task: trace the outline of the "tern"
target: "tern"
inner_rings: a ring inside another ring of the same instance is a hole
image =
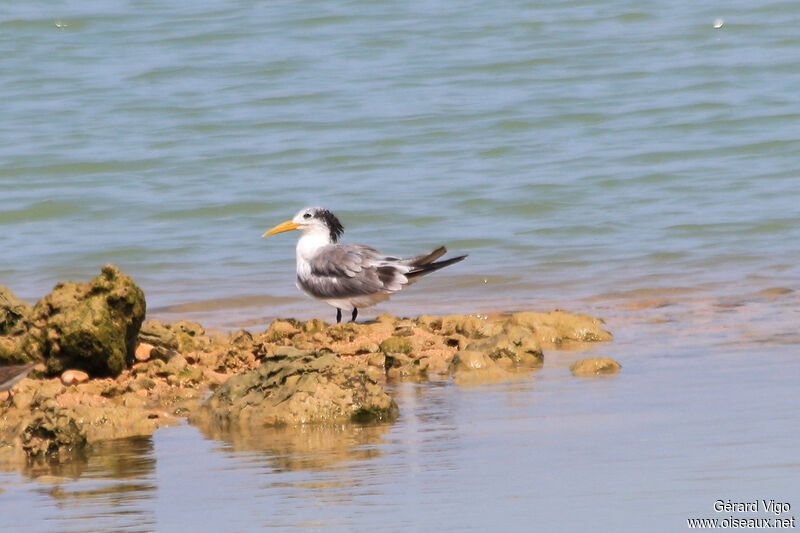
[[[338,242],[344,230],[342,225],[333,213],[321,207],[307,207],[298,212],[294,218],[278,225],[263,234],[264,237],[296,229],[302,233],[296,248],[297,277],[296,286],[309,296],[327,303],[337,309],[337,323],[341,322],[342,310],[352,310],[352,321],[356,320],[359,308],[365,308],[386,300],[393,294],[422,276],[463,260],[467,254],[442,261],[435,261],[447,252],[443,246],[429,253],[410,258],[400,258],[386,255],[371,247],[358,244],[344,244]]]

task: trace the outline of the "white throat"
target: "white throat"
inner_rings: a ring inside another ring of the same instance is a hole
[[[303,234],[297,243],[296,253],[298,272],[300,272],[301,264],[306,265],[316,254],[321,247],[332,244],[329,230],[326,228],[311,227],[303,229]]]

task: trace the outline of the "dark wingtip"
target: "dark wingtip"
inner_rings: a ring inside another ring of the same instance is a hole
[[[469,254],[464,254],[459,256],[458,256],[439,262],[441,263],[445,262],[450,263],[458,262],[468,257]]]

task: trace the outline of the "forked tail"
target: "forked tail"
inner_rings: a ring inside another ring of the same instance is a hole
[[[422,276],[461,261],[468,256],[464,255],[437,262],[432,262],[437,258],[444,254],[446,250],[443,246],[430,254],[426,256],[419,256],[424,260],[428,258],[427,262],[423,262],[411,263],[415,268],[406,274],[407,279],[411,282]],[[428,260],[432,255],[434,259],[429,259]]]

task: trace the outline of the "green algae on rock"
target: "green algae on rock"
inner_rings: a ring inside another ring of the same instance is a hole
[[[275,319],[270,325],[265,334],[267,342],[275,342],[292,337],[300,332],[299,323],[297,320],[289,319]]]
[[[345,362],[338,357],[330,353],[319,356],[310,353],[296,358],[278,357],[267,359],[255,370],[234,376],[221,386],[202,408],[216,423],[261,426],[297,425],[312,423],[339,423],[347,421],[364,422],[393,420],[398,414],[397,405],[373,378],[363,370]]]
[[[91,375],[117,375],[126,367],[126,361],[133,359],[137,336],[145,315],[146,306],[144,293],[130,278],[113,265],[105,265],[100,274],[88,283],[64,282],[57,284],[53,291],[35,305],[29,317],[31,325],[23,345],[24,349],[31,358],[44,359],[50,374],[59,373],[68,368],[78,368],[86,371]]]
[[[384,357],[384,363],[385,375],[388,380],[404,380],[420,381],[427,380],[428,376],[428,369],[430,365],[430,358],[425,356],[413,356],[400,352],[387,352]]]
[[[467,344],[466,348],[455,353],[449,367],[454,380],[460,384],[473,384],[513,378],[515,371],[536,369],[543,366],[543,354],[535,333],[529,328],[516,325],[509,321],[494,325],[496,333],[491,336],[477,339]]]
[[[543,353],[540,345],[532,331],[526,328],[506,323],[501,331],[491,337],[471,342],[466,349],[472,351],[478,351],[484,353],[505,370],[514,370],[522,368],[540,368],[543,364]]]
[[[7,287],[0,285],[0,335],[7,335],[19,329],[20,326],[24,320],[31,312],[32,306],[21,300]]]
[[[417,320],[420,326],[425,328],[434,333],[444,336],[450,336],[459,335],[470,339],[488,337],[495,334],[500,326],[495,322],[486,320],[475,315],[462,315],[457,314],[453,315],[438,316],[422,315]]]
[[[28,319],[33,307],[21,300],[9,289],[5,286],[0,286],[0,364],[24,364],[32,361],[31,357],[22,350],[22,344],[28,328]]]
[[[412,350],[412,345],[407,339],[400,337],[389,337],[381,342],[379,346],[379,350],[387,354],[409,354]]]
[[[31,420],[27,421],[21,433],[22,448],[28,457],[38,457],[69,454],[82,451],[87,443],[86,433],[73,415],[66,409],[53,406],[48,406],[37,411]]]

